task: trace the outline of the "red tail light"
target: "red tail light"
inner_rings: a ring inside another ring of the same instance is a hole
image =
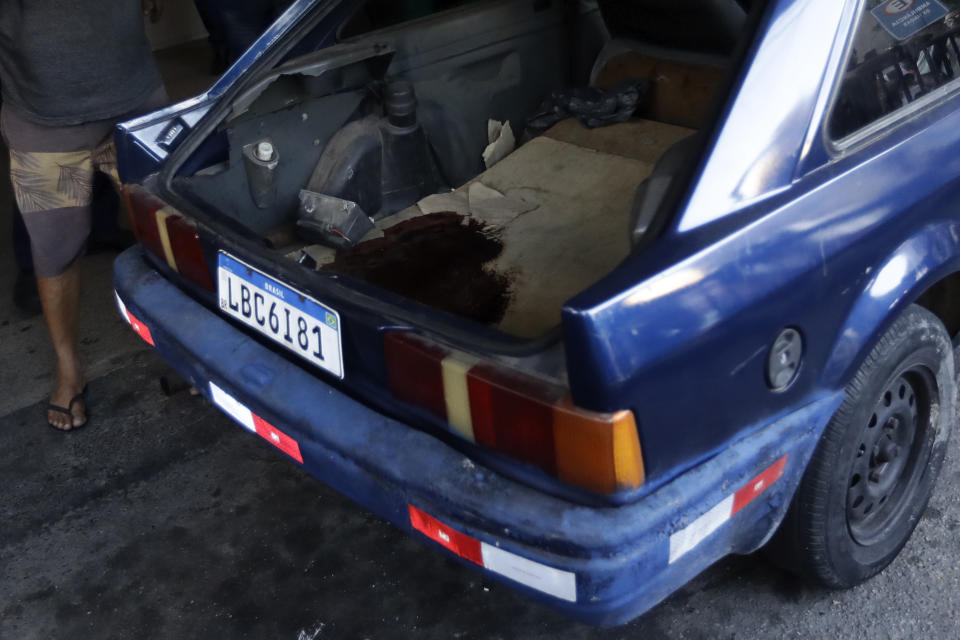
[[[164,249],[160,238],[158,225],[156,221],[156,212],[163,207],[163,203],[138,187],[134,186],[129,186],[123,188],[123,198],[132,229],[139,243],[159,258],[166,260]]]
[[[206,262],[195,225],[170,206],[138,186],[127,186],[125,190],[125,200],[132,227],[139,242],[173,269],[195,284],[211,291],[215,290],[214,282]]]
[[[384,339],[389,388],[395,397],[423,408],[445,421],[453,431],[467,439],[533,465],[567,482],[601,493],[610,493],[637,488],[643,483],[644,469],[634,417],[630,410],[607,414],[585,411],[573,405],[565,388],[427,342],[410,334],[390,333]]]

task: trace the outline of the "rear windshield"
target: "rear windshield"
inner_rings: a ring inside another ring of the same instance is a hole
[[[960,0],[868,0],[860,19],[851,53],[828,129],[831,139],[842,139],[893,113],[903,110],[912,103],[960,77]]]

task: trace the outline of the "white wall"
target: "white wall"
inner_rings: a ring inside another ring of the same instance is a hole
[[[165,48],[206,37],[207,33],[196,11],[193,0],[164,0],[164,12],[160,21],[155,24],[147,23],[147,32],[154,50]]]

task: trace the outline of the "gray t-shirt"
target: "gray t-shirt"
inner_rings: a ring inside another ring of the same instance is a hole
[[[131,111],[145,101],[161,82],[145,32],[140,0],[0,0],[0,80],[4,104],[29,119],[44,124],[62,126],[109,119]]]

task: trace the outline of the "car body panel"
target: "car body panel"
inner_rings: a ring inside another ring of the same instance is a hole
[[[852,374],[897,314],[936,282],[960,269],[960,154],[960,111],[953,93],[914,111],[874,138],[844,149],[824,137],[824,124],[862,1],[771,0],[759,21],[759,36],[748,51],[674,221],[654,243],[564,305],[561,334],[551,338],[565,368],[575,404],[594,411],[632,410],[637,420],[647,477],[640,490],[602,507],[558,489],[524,467],[471,451],[423,425],[376,384],[383,370],[383,333],[414,329],[498,358],[538,357],[545,346],[501,337],[496,332],[386,294],[368,285],[302,274],[296,264],[274,265],[256,255],[256,238],[223,234],[199,216],[198,235],[214,250],[227,250],[297,289],[308,290],[343,315],[345,365],[359,361],[361,372],[345,386],[305,370],[218,315],[204,295],[186,296],[159,262],[134,249],[117,260],[116,288],[121,299],[149,327],[159,353],[200,388],[213,381],[298,440],[309,472],[407,531],[409,504],[484,542],[577,575],[578,601],[571,603],[530,591],[550,605],[594,623],[619,623],[646,610],[724,554],[752,552],[773,533]],[[211,112],[193,122],[198,136],[216,111],[312,21],[330,36],[350,3],[301,0],[202,98],[119,127],[118,148],[126,181],[138,182],[164,164],[149,140],[184,109]],[[784,474],[739,516],[708,532],[692,551],[670,563],[671,537],[688,530],[742,486],[786,454]],[[772,391],[765,380],[769,347],[784,328],[798,329],[805,342],[803,361],[798,377],[786,390]]]
[[[842,20],[850,4],[833,0],[808,0],[800,2],[777,2],[768,12],[760,31],[764,35],[756,44],[748,65],[743,71],[735,96],[730,103],[715,141],[704,160],[704,167],[687,204],[675,224],[676,231],[683,233],[713,222],[720,216],[732,214],[761,199],[766,198],[791,184],[800,152],[812,122],[825,72],[829,67],[837,32],[845,26]]]
[[[951,148],[957,144],[960,118],[952,97],[906,121],[901,127],[798,178],[760,202],[751,203],[720,220],[686,232],[670,231],[652,249],[631,257],[609,278],[569,302],[565,309],[567,356],[575,401],[598,411],[630,405],[640,424],[672,425],[668,430],[642,430],[649,474],[670,476],[684,468],[684,457],[697,448],[701,455],[686,460],[687,466],[714,454],[761,416],[794,404],[816,389],[841,389],[898,311],[918,298],[932,283],[958,270],[952,228],[960,192],[956,179],[960,166]],[[767,351],[779,331],[789,326],[798,328],[807,340],[800,379],[784,393],[769,393],[763,375]],[[876,300],[872,281],[901,250],[910,253],[912,236],[925,250],[912,252],[911,267],[891,291],[895,299]],[[790,136],[797,158],[808,131],[823,132],[822,122],[797,120],[798,131]],[[697,401],[678,405],[658,399],[673,397],[679,388],[695,390]],[[822,84],[833,88],[833,78],[825,77],[809,88],[804,104],[810,107]],[[678,430],[690,447],[676,456]],[[708,176],[712,156],[697,185],[698,191]],[[794,2],[802,6],[811,11],[816,2]],[[715,426],[718,414],[730,428]]]
[[[157,353],[209,398],[209,382],[215,383],[298,442],[305,468],[316,477],[408,532],[413,532],[407,507],[411,504],[464,533],[543,565],[577,573],[577,602],[568,602],[506,580],[544,603],[594,624],[620,624],[643,612],[725,554],[751,552],[766,540],[779,521],[822,428],[843,397],[826,393],[793,414],[780,417],[712,461],[693,470],[634,505],[613,509],[586,508],[548,495],[486,469],[435,438],[381,414],[344,395],[268,347],[250,339],[244,331],[196,301],[149,267],[138,247],[118,257],[114,288],[131,316],[148,328]],[[680,558],[670,563],[670,539],[785,455],[788,459],[782,476],[769,486],[769,490],[706,537]],[[322,407],[322,411],[303,412],[304,405]]]

